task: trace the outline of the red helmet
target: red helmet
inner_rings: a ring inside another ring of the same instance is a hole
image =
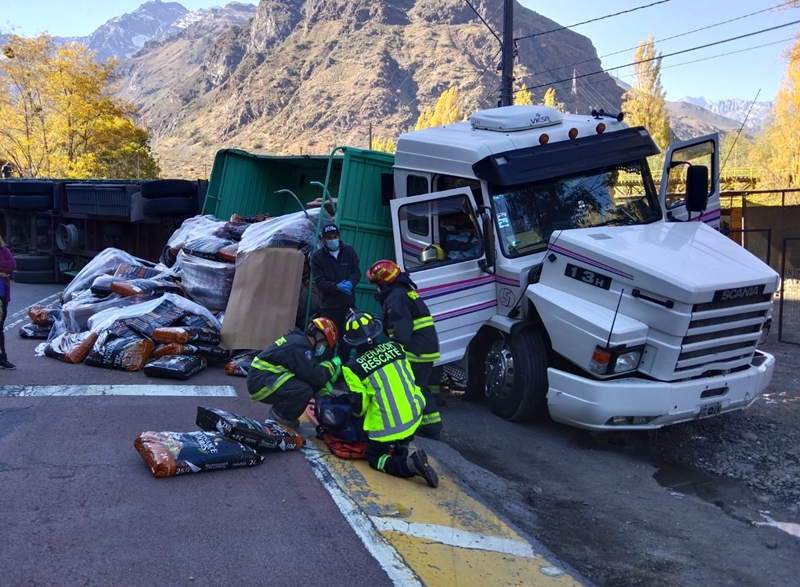
[[[374,263],[367,271],[367,277],[370,282],[383,286],[390,284],[400,275],[401,271],[397,264],[390,260],[381,260]]]
[[[333,321],[325,317],[319,317],[311,320],[307,328],[306,332],[309,336],[313,336],[317,332],[321,332],[324,336],[327,342],[329,348],[333,348],[337,341],[337,330]]]

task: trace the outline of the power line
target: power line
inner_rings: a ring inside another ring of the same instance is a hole
[[[734,54],[745,52],[773,45],[795,40],[794,36],[778,41],[772,42],[743,49],[724,53],[695,60],[683,62],[662,67],[661,70],[685,65],[712,59],[723,57]],[[593,86],[605,83],[616,83],[614,77],[603,79],[583,83],[577,87],[580,92],[582,88],[593,88]],[[636,77],[635,73],[617,75],[617,79]]]
[[[637,61],[624,65],[603,69],[588,73],[576,75],[572,77],[534,86],[528,89],[533,89],[566,82],[570,82],[574,79],[579,79],[604,73],[608,73],[615,70],[637,65],[698,50],[722,44],[729,42],[798,24],[800,20],[795,21],[726,39],[719,41],[671,53]]]
[[[784,3],[734,18],[689,31],[661,39],[655,39],[654,42],[662,43],[666,41],[671,40],[727,24],[769,11],[784,7],[790,4],[794,4],[797,0],[789,0]],[[638,46],[617,51],[594,58],[585,60],[539,72],[532,73],[531,76],[552,73],[556,71],[569,68],[573,68],[579,65],[591,62],[637,49]]]
[[[481,21],[493,35],[498,41],[502,47],[503,44],[500,38],[490,26],[483,18],[470,2],[469,0],[464,0],[467,4],[475,13]]]
[[[568,29],[590,23],[606,19],[661,4],[672,1],[670,0],[658,0],[658,1],[645,5],[611,14],[606,15],[592,19],[567,26],[564,26],[546,31],[545,31],[513,39],[516,41],[543,35]]]

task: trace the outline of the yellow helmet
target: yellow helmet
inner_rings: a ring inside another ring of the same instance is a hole
[[[421,252],[419,257],[422,264],[432,262],[445,260],[446,256],[444,250],[438,245],[432,244],[425,247]]]

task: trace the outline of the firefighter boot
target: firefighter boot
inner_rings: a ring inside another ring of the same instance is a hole
[[[409,456],[409,466],[416,475],[423,477],[426,482],[430,487],[434,488],[438,487],[439,481],[436,471],[429,465],[426,453],[422,449],[418,449]]]

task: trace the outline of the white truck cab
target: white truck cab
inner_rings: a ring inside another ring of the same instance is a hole
[[[496,414],[513,421],[527,420],[548,410],[554,420],[589,429],[648,429],[747,407],[765,390],[773,375],[774,357],[757,349],[771,322],[772,300],[780,279],[771,268],[719,232],[718,137],[712,135],[673,145],[667,150],[659,193],[646,160],[660,151],[644,128],[629,128],[620,117],[601,112],[586,116],[564,114],[544,106],[512,106],[477,112],[468,121],[406,133],[398,139],[394,167],[394,196],[391,205],[396,260],[412,277],[433,314],[441,346],[442,363],[460,362],[467,372],[469,396],[485,396]]]

